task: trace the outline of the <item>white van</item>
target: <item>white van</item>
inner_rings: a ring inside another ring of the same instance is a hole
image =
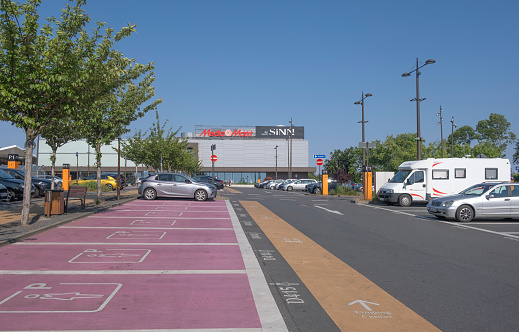
[[[398,203],[402,206],[408,206],[413,202],[426,202],[434,198],[457,193],[477,183],[487,181],[511,181],[511,166],[508,159],[496,158],[442,158],[438,159],[430,158],[426,160],[407,161],[399,165],[399,172],[378,190],[378,199],[390,205]]]

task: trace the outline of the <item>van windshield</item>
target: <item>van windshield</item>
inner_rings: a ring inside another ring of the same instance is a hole
[[[408,177],[411,172],[412,171],[398,171],[389,182],[392,183],[403,183],[406,178]]]

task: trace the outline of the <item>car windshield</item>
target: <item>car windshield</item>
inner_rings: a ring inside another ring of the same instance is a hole
[[[0,178],[7,179],[12,179],[15,177],[13,177],[4,171],[2,170],[0,170]]]
[[[389,182],[392,183],[403,183],[404,181],[408,176],[411,172],[412,171],[398,171]]]
[[[477,184],[466,189],[461,192],[459,194],[466,195],[480,196],[482,195],[495,185],[496,184]]]

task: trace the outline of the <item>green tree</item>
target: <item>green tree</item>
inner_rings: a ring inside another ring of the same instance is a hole
[[[125,73],[127,78],[127,82],[119,87],[115,93],[105,97],[95,102],[91,108],[84,110],[81,117],[82,131],[82,136],[86,138],[87,142],[96,152],[97,182],[97,202],[100,203],[102,194],[101,187],[101,147],[110,143],[122,135],[130,131],[127,126],[132,122],[145,115],[148,111],[156,108],[162,101],[162,99],[158,99],[141,109],[141,105],[151,99],[155,94],[152,84],[154,82],[153,65],[151,64],[145,65],[135,64],[133,59],[130,61],[122,61],[127,66],[115,67],[119,72]],[[145,75],[143,79],[136,84],[133,80],[144,74]],[[117,53],[117,56],[120,60],[123,54]],[[106,35],[110,39],[110,32]]]
[[[488,119],[479,121],[476,127],[476,131],[478,132],[478,139],[479,143],[488,141],[496,148],[501,152],[497,157],[504,157],[507,145],[513,143],[516,139],[516,135],[510,131],[511,124],[506,119],[502,114],[491,113]]]
[[[105,85],[98,85],[99,81],[114,81],[104,69],[97,66],[96,58],[106,56],[96,46],[99,36],[95,33],[91,36],[83,29],[90,20],[81,8],[85,4],[85,0],[76,0],[73,6],[67,4],[62,11],[61,20],[52,17],[47,19],[47,23],[40,27],[38,11],[41,0],[28,0],[23,4],[8,0],[1,0],[0,6],[0,117],[25,131],[25,163],[30,168],[34,147],[34,141],[49,125],[57,123],[62,119],[68,119],[106,93]],[[21,222],[25,225],[29,223],[31,172],[26,172]]]
[[[515,152],[513,156],[513,161],[516,165],[517,164],[519,163],[519,140],[516,141]]]
[[[460,127],[453,132],[455,133],[449,135],[448,140],[450,143],[453,135],[454,139],[454,145],[462,145],[467,144],[470,146],[472,142],[473,141],[478,138],[477,132],[471,127],[467,125],[465,126]]]
[[[350,174],[352,179],[359,182],[360,176],[359,171],[361,167],[362,159],[362,149],[351,147],[343,150],[339,150],[337,149],[330,153],[330,157],[324,162],[323,168],[327,170],[328,174],[333,178],[339,180],[339,176],[342,180],[349,179],[345,174]]]

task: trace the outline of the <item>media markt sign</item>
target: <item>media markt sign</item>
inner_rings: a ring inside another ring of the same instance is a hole
[[[199,137],[253,137],[253,131],[251,130],[242,131],[241,129],[235,129],[233,130],[229,129],[212,131],[211,129],[204,129],[199,135]]]

